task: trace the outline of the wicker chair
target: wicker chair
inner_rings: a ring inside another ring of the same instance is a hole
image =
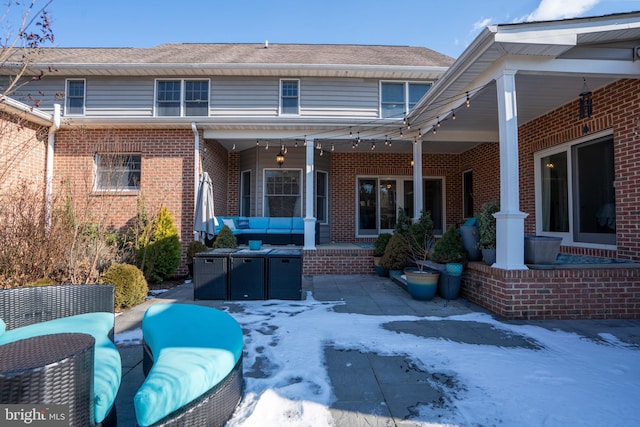
[[[91,284],[84,284],[80,285],[60,285],[4,289],[0,290],[0,318],[5,322],[7,331],[18,328],[43,322],[81,314],[101,312],[114,313],[114,286],[101,284],[97,285]],[[116,408],[114,403],[109,413],[99,426],[108,426],[117,424]],[[113,327],[108,335],[113,342]]]

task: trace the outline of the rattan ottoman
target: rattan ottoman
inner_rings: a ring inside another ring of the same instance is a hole
[[[0,346],[0,404],[54,404],[69,405],[69,426],[91,426],[95,424],[93,399],[94,339],[91,335],[75,333],[71,334],[55,334],[38,336],[13,342]]]

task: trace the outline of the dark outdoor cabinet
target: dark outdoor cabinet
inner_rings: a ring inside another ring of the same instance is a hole
[[[265,287],[266,257],[271,249],[261,250],[252,250],[244,249],[230,254],[229,295],[231,300],[258,300],[265,299]]]
[[[282,249],[278,250],[272,250],[268,255],[268,266],[267,293],[269,299],[300,300],[302,296],[302,251],[294,249]]]
[[[219,299],[224,300],[228,298],[229,278],[229,255],[237,250],[233,249],[215,249],[195,254],[193,261],[194,285],[194,300],[215,300]]]

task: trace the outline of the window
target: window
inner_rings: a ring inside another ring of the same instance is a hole
[[[241,175],[241,199],[240,201],[241,205],[240,210],[242,216],[251,216],[251,171],[243,171]]]
[[[536,155],[536,207],[537,227],[542,233],[561,236],[568,242],[615,245],[616,218],[615,211],[614,167],[613,138],[610,134],[590,140],[583,140],[544,151]]]
[[[141,154],[117,154],[103,153],[96,155],[96,172],[95,189],[99,191],[131,191],[140,189],[141,167]]]
[[[156,80],[156,116],[208,116],[209,104],[209,80]]]
[[[273,169],[265,169],[265,192],[264,215],[274,217],[301,217],[301,170]]]
[[[65,115],[84,115],[85,103],[85,80],[66,80]]]
[[[431,83],[392,82],[381,82],[380,93],[380,109],[382,118],[395,118],[402,119],[413,108],[431,87]]]
[[[328,223],[328,173],[323,171],[316,171],[316,218],[318,222],[323,223]]]
[[[295,115],[299,114],[299,80],[281,80],[281,98],[280,113],[284,115]]]
[[[464,218],[470,218],[474,216],[473,186],[473,176],[472,171],[464,171],[463,174],[463,214]]]
[[[412,218],[416,215],[413,204],[413,180],[402,177],[397,178],[391,177],[364,177],[357,180],[357,232],[358,236],[375,236],[383,232],[392,232],[396,225],[398,209],[403,209],[406,215]],[[428,178],[423,181],[424,205],[420,210],[430,210],[434,224],[434,234],[439,235],[443,233],[444,221],[443,179],[439,178]]]

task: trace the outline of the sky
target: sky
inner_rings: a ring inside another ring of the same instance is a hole
[[[449,1],[405,0],[401,1],[375,0],[187,0],[180,1],[151,0],[53,0],[48,8],[54,32],[56,47],[150,47],[166,43],[268,43],[409,45],[429,48],[452,57],[457,58],[485,26],[492,24],[504,24],[527,21],[561,19],[623,12],[640,11],[640,0],[469,0]],[[40,5],[45,0],[37,0]]]
[[[385,316],[335,312],[333,308],[345,302],[317,301],[309,293],[304,301],[257,301],[235,302],[232,315],[244,329],[244,372],[245,388],[242,400],[227,427],[301,426],[330,427],[332,420],[328,409],[334,399],[327,369],[324,363],[324,346],[329,345],[336,349],[376,353],[383,356],[400,356],[410,360],[411,364],[431,373],[442,373],[453,378],[455,386],[443,406],[420,405],[409,420],[417,427],[450,427],[475,425],[534,426],[553,426],[610,427],[640,425],[638,398],[640,394],[640,363],[638,348],[620,341],[610,333],[601,333],[598,342],[576,334],[529,325],[511,325],[503,323],[484,313],[473,313],[447,317]],[[448,320],[483,323],[508,334],[518,335],[539,345],[532,347],[501,347],[457,342],[439,338],[427,338],[385,329],[385,323],[404,321],[440,322]],[[141,333],[138,329],[117,334],[115,340],[119,345],[140,343]],[[252,375],[252,366],[261,366],[264,375]],[[260,363],[260,357],[269,363]]]

